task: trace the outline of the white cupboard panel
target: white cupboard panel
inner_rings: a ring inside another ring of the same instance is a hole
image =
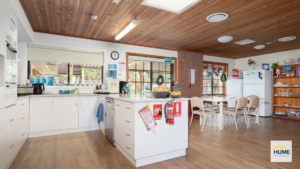
[[[55,97],[40,97],[36,98],[32,97],[30,100],[30,132],[35,132],[48,131],[55,130],[55,105],[54,101]]]
[[[17,108],[16,106],[12,106],[5,109],[5,137],[6,137],[12,133],[17,127],[17,111],[16,113]]]
[[[17,132],[13,132],[12,134],[8,136],[5,140],[4,148],[5,154],[5,166],[8,167],[8,166],[13,160],[13,158],[17,152],[18,148],[17,139]]]
[[[56,117],[56,130],[64,129],[77,128],[78,128],[78,97],[56,97],[55,99]]]
[[[6,108],[5,107],[5,103],[4,98],[5,93],[4,95],[4,87],[0,87],[0,109]],[[2,56],[0,56],[0,57],[4,57]],[[1,60],[0,62],[1,64]],[[3,69],[2,67],[1,69]]]
[[[5,158],[4,153],[5,155],[5,151],[3,151],[5,147],[4,144],[5,146],[4,139],[4,129],[3,129],[1,130],[0,131],[0,151],[1,149],[0,154],[0,169],[4,169],[5,165],[4,158]]]
[[[0,130],[4,129],[5,117],[5,109],[0,109]]]
[[[98,125],[96,116],[99,105],[99,97],[97,96],[80,96],[79,99],[79,127],[97,126]]]

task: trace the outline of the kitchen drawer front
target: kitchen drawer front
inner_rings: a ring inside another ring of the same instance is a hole
[[[123,114],[123,120],[122,118],[123,122],[123,126],[124,125],[133,130],[134,130],[134,117],[130,115],[127,114]]]
[[[134,116],[134,104],[132,103],[127,102],[123,102],[123,112],[132,116]]]
[[[126,139],[124,139],[123,146],[122,148],[133,158],[135,159],[134,152],[135,152],[134,149],[135,149],[134,144],[129,141]]]
[[[21,99],[23,100],[19,100],[17,103],[17,112],[18,112],[26,108],[28,109],[29,107],[29,99]]]
[[[122,138],[123,136],[125,138],[132,143],[136,143],[134,141],[134,130],[133,130],[128,127],[124,125],[123,126]]]
[[[14,157],[18,150],[17,136],[16,134],[17,132],[16,131],[14,132],[5,139],[4,149],[5,157],[5,166],[9,167],[7,166],[12,162]]]
[[[118,111],[122,111],[123,109],[122,104],[123,106],[123,102],[115,99],[114,102],[115,100],[115,110]]]
[[[13,132],[17,127],[17,108],[16,106],[12,106],[10,107],[5,109],[5,138]]]
[[[17,113],[17,129],[18,129],[26,123],[29,122],[29,109],[25,109],[21,110],[21,111]]]
[[[17,145],[19,146],[23,145],[23,143],[27,140],[29,132],[29,123],[27,123],[22,126],[21,127],[17,132],[16,135],[17,133]],[[19,148],[21,148],[20,146]]]

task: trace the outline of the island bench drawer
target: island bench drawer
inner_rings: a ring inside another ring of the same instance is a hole
[[[123,105],[123,112],[132,116],[134,116],[134,104],[132,103],[127,102],[123,102],[122,107]]]
[[[130,141],[132,143],[134,143],[134,130],[124,125],[123,124],[123,129],[122,136],[126,139]]]
[[[29,109],[29,99],[21,99],[23,100],[19,100],[17,103],[17,112],[21,112],[20,111],[25,109]]]
[[[127,114],[123,114],[123,118],[122,119],[124,127],[125,126],[133,130],[134,130],[134,117]]]

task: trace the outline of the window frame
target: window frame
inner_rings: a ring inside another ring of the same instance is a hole
[[[161,56],[153,55],[142,54],[136,53],[126,52],[126,81],[128,81],[128,61],[129,55],[137,56],[146,57],[154,58],[165,59],[165,56]],[[172,67],[171,68],[172,72],[171,77],[173,80],[171,83],[171,87],[172,87],[174,87],[170,90],[174,90],[174,88],[177,81],[178,83],[178,74],[177,69],[178,71],[177,66],[178,68],[177,62],[177,58],[175,57],[173,57],[174,62]],[[172,86],[172,82],[173,82],[173,86]]]
[[[212,78],[208,79],[205,80],[211,80],[211,87],[210,85],[212,92],[212,94],[203,94],[202,92],[202,95],[215,96],[222,95],[227,96],[227,81],[224,82],[224,90],[223,94],[214,94],[213,87],[213,83],[214,79]],[[224,66],[225,70],[225,74],[227,78],[228,76],[228,65],[227,63],[215,62],[207,61],[203,61],[203,65],[205,64],[211,64],[212,66],[211,65],[212,69],[214,66],[212,65],[215,65]],[[204,86],[204,80],[202,77],[202,89]],[[203,66],[203,70],[205,70],[204,66]],[[221,71],[220,73],[219,77],[221,75]]]
[[[74,63],[67,63],[67,79],[68,83],[64,85],[73,85],[75,84],[70,84],[70,65]],[[30,79],[31,67],[31,60],[30,60],[28,60],[27,63],[28,64],[27,67],[27,79]],[[102,64],[101,69],[102,70],[101,73],[102,73],[101,78],[101,84],[102,84],[104,83],[103,78],[104,80],[103,74],[104,76],[104,68]],[[48,62],[46,61],[36,61],[38,62]],[[36,60],[32,60],[33,61],[34,61]]]

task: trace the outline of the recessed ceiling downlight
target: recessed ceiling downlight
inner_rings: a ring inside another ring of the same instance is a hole
[[[264,46],[266,45],[258,45],[254,47],[255,49],[260,50],[266,47]]]
[[[297,38],[294,36],[290,36],[288,37],[284,37],[277,40],[280,42],[285,42],[294,40]]]
[[[234,38],[230,36],[225,36],[221,37],[217,40],[222,43],[228,43],[229,42]]]
[[[211,22],[218,22],[226,20],[228,18],[228,14],[226,13],[214,13],[216,14],[209,15],[207,18],[208,21]]]

